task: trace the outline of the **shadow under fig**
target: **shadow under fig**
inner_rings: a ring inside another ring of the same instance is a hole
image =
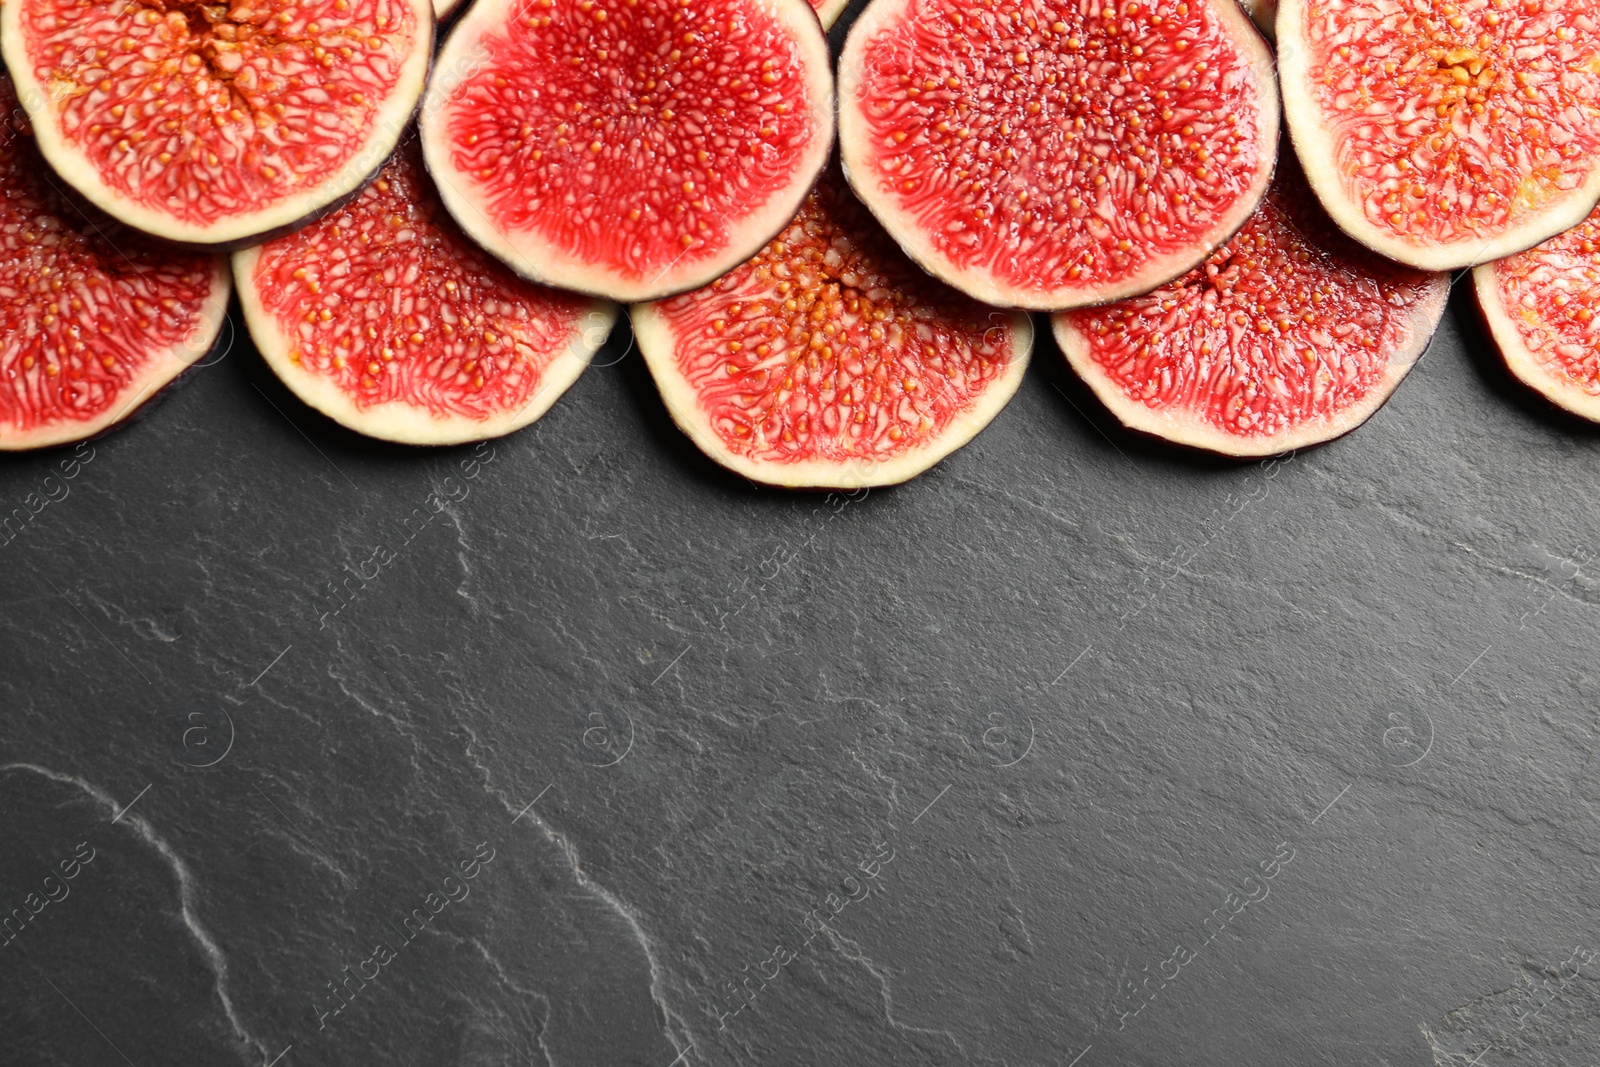
[[[678,474],[699,489],[707,489],[737,498],[755,498],[767,492],[763,487],[720,466],[703,453],[673,421],[635,341],[629,316],[624,311],[607,342],[595,359],[597,365],[585,373],[601,372],[617,374],[630,407],[620,415],[638,421],[650,446],[671,465]]]
[[[1088,424],[1083,436],[1090,446],[1118,453],[1132,463],[1160,470],[1178,470],[1198,474],[1227,474],[1262,461],[1257,458],[1234,458],[1170,442],[1156,436],[1125,427],[1072,368],[1060,350],[1050,326],[1049,314],[1034,314],[1035,344],[1028,378],[1038,378],[1065,422],[1073,427]]]
[[[206,372],[225,375],[247,400],[260,408],[267,423],[278,425],[293,439],[309,441],[338,467],[342,458],[361,464],[390,465],[428,458],[470,453],[477,442],[455,445],[414,445],[377,439],[351,430],[304,402],[281,381],[260,354],[246,329],[236,293],[228,308],[233,345],[226,352],[219,348],[185,375]]]
[[[1449,307],[1457,322],[1463,339],[1463,347],[1479,378],[1496,397],[1529,419],[1543,424],[1556,431],[1591,441],[1600,440],[1600,426],[1567,411],[1518,379],[1509,371],[1492,337],[1476,297],[1469,271],[1453,285],[1449,300]]]
[[[628,417],[636,418],[645,429],[648,442],[686,479],[696,486],[740,501],[769,500],[792,507],[796,502],[809,503],[815,495],[829,493],[828,489],[796,489],[762,485],[723,467],[702,452],[676,424],[668,411],[652,376],[632,337],[631,324],[624,315],[595,362],[601,365],[617,360],[610,368],[592,368],[588,373],[601,369],[618,374],[631,405]],[[873,495],[891,492],[899,486],[884,486],[871,489]],[[618,361],[616,351],[627,351]]]

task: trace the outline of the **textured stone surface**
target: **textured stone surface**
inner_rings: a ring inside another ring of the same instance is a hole
[[[414,451],[359,439],[306,410],[273,380],[243,338],[138,422],[97,442],[67,492],[0,548],[0,901],[20,909],[82,842],[94,855],[0,950],[0,1063],[37,1064],[340,1064],[1305,1064],[1593,1063],[1600,923],[1595,877],[1596,432],[1552,414],[1507,383],[1468,324],[1461,290],[1434,346],[1391,403],[1355,435],[1274,465],[1212,463],[1117,433],[1045,340],[1011,408],[968,447],[910,486],[848,498],[760,490],[708,464],[670,424],[624,328],[568,396],[535,426],[482,450]],[[18,506],[71,451],[0,462],[0,506]],[[338,612],[330,590],[382,547],[392,555]],[[328,988],[360,967],[344,1008]]]

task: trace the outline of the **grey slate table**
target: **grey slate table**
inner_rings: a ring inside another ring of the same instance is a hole
[[[1468,1064],[1593,1064],[1600,1011],[1595,852],[1595,436],[1512,388],[1463,325],[1460,288],[1451,318],[1393,401],[1356,435],[1274,464],[1225,464],[1183,455],[1118,432],[1045,343],[1015,403],[969,447],[909,486],[851,496],[762,491],[711,466],[671,426],[624,328],[570,394],[535,427],[481,449],[414,451],[365,441],[312,414],[276,384],[243,337],[140,421],[92,444],[61,497],[2,548],[0,801],[5,909],[62,889],[0,949],[0,1062],[15,1064],[509,1064]],[[0,464],[0,501],[17,503],[74,454],[69,448]]]
[[[1592,1065],[1600,1060],[1600,899],[1596,899],[1598,436],[1508,383],[1471,325],[1459,286],[1442,332],[1390,404],[1352,437],[1275,463],[1221,464],[1120,433],[1043,340],[1021,393],[973,444],[907,487],[848,496],[764,491],[718,470],[673,429],[623,326],[591,370],[536,426],[480,449],[412,450],[365,441],[312,414],[276,383],[241,334],[148,416],[76,453],[68,449],[0,461],[0,511],[48,489],[56,497],[0,550],[0,908],[29,912],[0,948],[0,1064],[767,1065]]]

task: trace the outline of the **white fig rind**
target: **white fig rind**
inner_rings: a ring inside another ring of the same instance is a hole
[[[850,0],[826,0],[821,8],[816,9],[817,15],[825,31],[831,29],[849,5]]]

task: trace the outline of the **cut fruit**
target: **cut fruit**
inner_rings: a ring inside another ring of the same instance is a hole
[[[1429,0],[1282,0],[1277,25],[1284,108],[1291,136],[1313,187],[1332,218],[1352,237],[1387,256],[1428,271],[1481,264],[1522,250],[1583,221],[1600,197],[1600,27],[1587,0],[1433,5]]]
[[[281,380],[306,403],[353,430],[378,438],[414,444],[454,444],[502,435],[535,421],[576,381],[615,323],[616,305],[557,291],[521,279],[469,241],[444,211],[413,142],[402,147],[374,181],[347,205],[290,235],[234,254],[234,269],[246,321],[260,351]]]
[[[428,0],[263,0],[255,4],[160,3],[144,7],[125,0],[7,0],[0,8],[0,46],[45,157],[65,181],[112,216],[138,229],[183,243],[232,246],[297,224],[357,189],[391,152],[420,98],[430,62],[434,16]]]
[[[1359,426],[1384,403],[1423,352],[1442,315],[1448,294],[1448,274],[1425,274],[1389,262],[1352,242],[1325,216],[1298,169],[1286,160],[1266,200],[1237,236],[1192,273],[1145,296],[1105,307],[1055,315],[1054,334],[1070,364],[1125,426],[1181,444],[1238,457],[1274,455],[1331,440]]]
[[[834,170],[827,172],[786,230],[753,259],[701,290],[631,310],[636,339],[673,419],[706,454],[729,469],[759,482],[790,487],[851,488],[901,483],[927,469],[969,440],[995,417],[1017,390],[1028,362],[1033,330],[1028,315],[985,307],[930,278],[904,256]]]
[[[831,29],[840,16],[849,5],[850,0],[811,0],[813,6],[824,29]]]
[[[90,208],[81,209],[57,193],[19,110],[10,79],[0,76],[0,321],[0,450],[30,449],[86,439],[121,421],[211,349],[224,323],[230,287],[226,257],[167,248],[129,231]]]
[[[1587,419],[1600,421],[1600,213],[1599,209],[1578,226],[1530,250],[1474,269],[1473,275],[1478,303],[1490,332],[1512,375],[1562,408]]]
[[[846,174],[859,195],[912,258],[955,287],[991,304],[1049,310],[1104,302],[1148,291],[1194,267],[1241,226],[1266,191],[1276,157],[1279,116],[1271,53],[1234,0],[1195,0],[1174,6],[1131,0],[1079,5],[1057,0],[1026,0],[1019,6],[961,0],[874,0],[851,29],[840,63],[840,146]]]
[[[575,0],[478,0],[453,30],[439,56],[440,69],[458,74],[433,80],[420,123],[427,164],[451,213],[468,234],[522,275],[548,284],[619,300],[651,299],[701,286],[748,258],[788,222],[826,161],[833,134],[833,93],[827,40],[806,0],[727,0],[697,9],[681,0]]]

